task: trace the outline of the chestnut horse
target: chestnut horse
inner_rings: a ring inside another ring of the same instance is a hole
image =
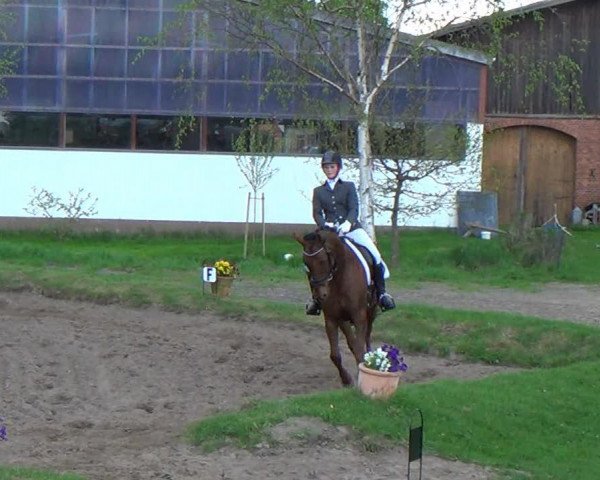
[[[320,302],[325,320],[325,327],[330,347],[330,358],[338,370],[343,386],[353,385],[353,378],[343,366],[339,345],[339,329],[344,333],[348,345],[358,365],[363,359],[364,353],[371,348],[371,332],[377,309],[377,301],[374,287],[367,285],[363,268],[360,261],[335,232],[323,229],[319,229],[301,237],[294,233],[294,238],[303,246],[303,257],[313,295]]]

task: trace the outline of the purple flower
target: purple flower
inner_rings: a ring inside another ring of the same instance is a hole
[[[4,440],[4,441],[8,440],[6,425],[5,425],[2,423],[0,423],[0,440]],[[0,417],[0,422],[3,422],[4,420],[4,419]]]
[[[407,371],[408,367],[400,353],[399,349],[393,345],[383,344],[381,348],[387,355],[387,359],[389,360],[390,364],[388,371],[393,372],[399,371],[403,372]]]

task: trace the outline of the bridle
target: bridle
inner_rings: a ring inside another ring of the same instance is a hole
[[[337,266],[334,259],[332,259],[329,251],[323,246],[315,252],[309,253],[303,250],[303,255],[307,257],[314,257],[324,251],[327,256],[328,268],[329,270],[327,274],[320,278],[314,278],[311,274],[310,269],[305,265],[307,270],[309,274],[309,282],[312,287],[316,287],[327,283],[332,280],[337,269]]]

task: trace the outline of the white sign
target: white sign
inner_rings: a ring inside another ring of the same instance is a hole
[[[204,267],[203,270],[203,280],[204,282],[213,283],[217,281],[217,271],[215,267]]]

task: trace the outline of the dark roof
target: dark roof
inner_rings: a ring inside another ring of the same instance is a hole
[[[573,2],[579,0],[543,0],[512,9],[503,11],[503,14],[510,17],[512,16],[521,15],[534,11],[550,8]],[[491,18],[491,15],[486,16],[445,27],[432,33],[434,37],[440,37],[450,33],[460,31],[484,23],[487,19]]]

